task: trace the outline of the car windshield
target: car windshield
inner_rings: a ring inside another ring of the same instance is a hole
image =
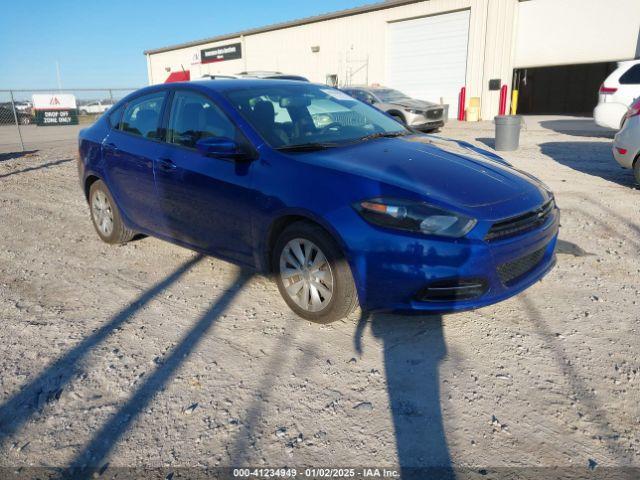
[[[381,102],[386,103],[392,103],[399,100],[410,98],[409,96],[397,90],[391,89],[376,89],[374,92],[375,96],[378,97]]]
[[[333,88],[314,85],[288,84],[281,85],[267,84],[263,86],[254,85],[227,92],[226,95],[233,105],[273,148],[292,149],[299,147],[314,148],[325,148],[359,141],[363,141],[380,136],[396,136],[410,133],[406,128],[380,111]]]

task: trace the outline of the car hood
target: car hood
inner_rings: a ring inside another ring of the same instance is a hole
[[[364,177],[380,182],[380,194],[384,195],[384,184],[416,193],[427,201],[464,209],[468,211],[482,210],[485,218],[501,218],[532,209],[550,198],[550,193],[543,184],[533,177],[512,167],[504,161],[491,158],[492,154],[483,155],[478,153],[481,149],[470,150],[464,142],[457,142],[438,138],[436,143],[425,136],[412,135],[407,137],[374,139],[350,146],[333,148],[313,153],[313,161],[334,169]]]
[[[390,105],[394,105],[399,106],[403,108],[416,109],[423,109],[433,107],[442,106],[431,102],[415,99],[406,98],[408,99],[404,99],[392,102],[389,102]]]

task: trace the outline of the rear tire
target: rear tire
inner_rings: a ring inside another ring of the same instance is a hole
[[[640,187],[640,154],[637,159],[635,161],[633,166],[633,170],[636,182]]]
[[[292,224],[281,233],[272,252],[272,262],[278,288],[284,300],[297,315],[312,322],[326,324],[347,317],[358,305],[355,285],[349,265],[337,243],[326,231],[316,224],[304,221]]]
[[[92,221],[95,229],[101,239],[105,242],[111,244],[123,244],[133,239],[135,232],[124,225],[120,211],[107,187],[102,180],[97,180],[90,186],[89,197],[89,203]]]

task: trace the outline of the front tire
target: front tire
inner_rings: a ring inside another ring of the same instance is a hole
[[[126,227],[123,221],[119,210],[109,190],[102,180],[97,180],[91,186],[89,193],[89,203],[93,225],[100,238],[105,242],[111,244],[122,244],[128,242],[134,237],[135,233]]]
[[[357,307],[357,294],[350,267],[340,248],[332,237],[323,228],[309,222],[296,222],[285,229],[279,237],[272,253],[272,262],[279,291],[287,304],[297,315],[312,322],[326,324],[346,317]]]

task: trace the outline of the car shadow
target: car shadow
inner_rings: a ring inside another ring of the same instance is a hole
[[[620,167],[613,157],[611,151],[611,144],[607,142],[547,142],[539,145],[542,154],[561,164],[585,174],[599,177],[626,187],[635,188],[635,180],[631,170]]]
[[[572,136],[589,137],[596,137],[613,139],[616,132],[612,130],[596,125],[592,118],[578,118],[574,119],[568,119],[546,120],[539,123],[541,127],[559,133]]]
[[[117,443],[159,391],[163,390],[178,370],[197,346],[227,309],[235,297],[253,276],[253,272],[240,270],[235,279],[196,322],[147,379],[93,436],[80,452],[76,454],[65,473],[66,477],[76,479],[81,478],[86,479],[93,478],[103,470],[105,460]]]
[[[26,168],[18,170],[12,171],[8,173],[0,175],[0,179],[19,174],[37,170],[48,168],[56,166],[73,161],[73,159],[63,159],[51,162],[50,162],[36,166]]]
[[[359,355],[363,352],[362,336],[368,325],[375,337],[382,340],[387,390],[395,434],[397,455],[402,479],[455,479],[444,429],[440,400],[440,382],[438,366],[447,353],[443,334],[442,317],[438,315],[429,316],[399,315],[376,313],[361,313],[354,336],[354,348]]]
[[[81,341],[75,346],[48,366],[44,370],[16,393],[12,395],[0,405],[0,451],[10,436],[11,436],[34,415],[48,404],[53,403],[58,400],[63,390],[78,372],[79,366],[86,357],[115,331],[131,320],[136,313],[147,306],[151,301],[176,282],[196,264],[202,260],[203,255],[197,255],[181,265],[165,278],[144,292],[128,305],[115,314],[102,326]]]
[[[482,143],[493,150],[495,150],[495,138],[491,137],[480,137],[475,139],[477,141]]]
[[[34,154],[38,152],[38,150],[28,150],[30,151],[12,152],[4,153],[0,153],[0,162],[33,155]]]

